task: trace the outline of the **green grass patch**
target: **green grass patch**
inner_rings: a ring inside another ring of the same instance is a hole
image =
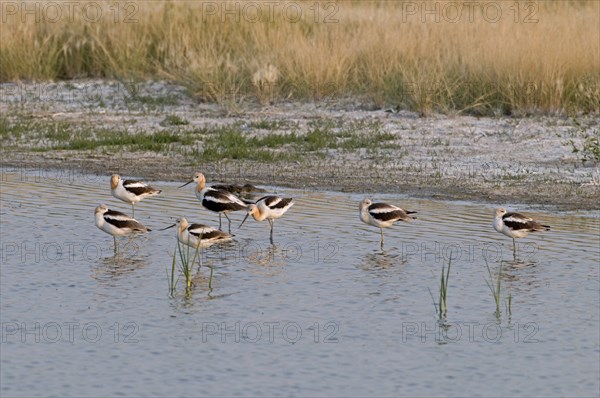
[[[168,150],[171,144],[188,145],[192,144],[196,141],[189,134],[182,132],[161,131],[148,134],[142,131],[133,133],[125,129],[94,129],[87,127],[79,127],[66,122],[43,122],[28,120],[21,120],[13,123],[4,118],[0,118],[0,136],[5,140],[11,139],[16,141],[16,146],[27,146],[36,151],[61,150],[93,150],[104,147],[120,147],[132,151],[148,151],[159,152]]]
[[[243,123],[190,129],[176,128],[148,133],[141,130],[135,131],[125,128],[95,128],[62,122],[21,119],[15,122],[0,117],[0,135],[6,145],[28,148],[35,151],[66,150],[89,151],[100,149],[160,152],[177,151],[183,155],[208,161],[216,161],[224,159],[253,160],[266,162],[281,161],[293,161],[301,159],[307,154],[320,157],[327,156],[327,150],[340,150],[349,152],[364,148],[375,153],[381,149],[399,147],[393,134],[383,131],[381,124],[368,121],[343,122],[336,120],[321,120],[310,122],[306,131],[300,132],[295,129],[291,131],[272,131],[265,134],[254,135],[245,131]],[[176,126],[187,122],[173,115],[167,115],[162,124],[172,124]]]
[[[52,146],[52,149],[65,150],[92,150],[100,147],[115,146],[126,147],[132,151],[145,151],[160,152],[168,149],[169,144],[179,143],[180,144],[191,144],[193,141],[185,135],[169,132],[158,132],[147,134],[140,132],[133,134],[125,130],[100,129],[93,132],[85,130],[74,133],[69,141],[58,144]]]
[[[151,108],[155,108],[167,106],[171,106],[178,105],[179,102],[177,97],[174,95],[159,96],[145,95],[140,95],[136,93],[125,97],[125,102],[130,105],[134,104],[138,104],[147,106]]]
[[[240,131],[239,126],[233,125],[208,130],[207,135],[204,141],[204,149],[199,156],[205,161],[214,161],[224,159],[242,159],[263,161],[292,160],[299,158],[297,153],[277,150],[289,143],[288,138],[292,135],[284,135],[270,134],[264,137],[248,137]]]
[[[326,150],[335,149],[350,151],[365,148],[373,150],[385,148],[400,148],[395,142],[396,137],[392,134],[382,131],[382,126],[379,122],[361,121],[344,123],[329,119],[325,120],[312,121],[308,126],[308,130],[303,134],[295,131],[284,133],[274,133],[252,136],[243,132],[240,125],[232,125],[206,129],[195,132],[204,136],[204,151],[198,155],[204,160],[211,161],[223,159],[243,159],[267,161],[286,160],[296,160],[302,158],[307,152],[319,156],[324,156]]]
[[[252,121],[248,123],[248,127],[253,129],[272,130],[282,130],[290,127],[291,123],[285,120],[273,120],[263,119],[256,121]]]
[[[167,115],[163,121],[161,121],[160,125],[164,127],[173,126],[177,126],[188,125],[189,121],[174,114],[170,114],[172,115]]]
[[[600,129],[589,126],[582,125],[577,119],[574,119],[575,128],[569,130],[566,140],[562,144],[570,146],[571,152],[577,156],[583,163],[587,162],[600,163]]]

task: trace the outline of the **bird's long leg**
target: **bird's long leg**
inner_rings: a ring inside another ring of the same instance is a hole
[[[219,214],[219,230],[221,230],[222,226],[222,217],[220,212]]]
[[[270,234],[270,241],[272,245],[273,243],[273,232],[274,220],[270,219],[268,219],[269,222],[271,227]]]
[[[383,230],[384,229],[380,228],[381,236],[381,248],[383,251],[384,243],[384,237]]]
[[[113,236],[114,242],[114,254],[117,255],[118,255],[118,246],[117,241],[115,236]]]
[[[516,262],[516,243],[514,237],[513,239],[513,257]]]
[[[132,218],[135,218],[134,209],[134,204],[132,201]]]
[[[231,221],[227,214],[228,213],[223,213],[227,219],[228,221],[228,231],[231,235]]]

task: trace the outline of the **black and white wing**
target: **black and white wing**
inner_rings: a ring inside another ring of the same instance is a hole
[[[519,213],[510,212],[503,215],[502,218],[503,223],[509,228],[516,231],[521,230],[533,231],[541,229],[549,230],[551,228],[548,226],[540,224],[531,218]]]
[[[267,207],[273,210],[280,209],[285,209],[293,204],[293,198],[283,198],[276,196],[272,195],[268,195],[261,198],[256,202],[264,202]]]
[[[112,210],[109,210],[104,213],[103,217],[106,222],[120,229],[129,229],[132,231],[136,231],[145,232],[150,230],[136,220],[132,218],[121,212]]]
[[[127,191],[132,193],[137,196],[146,195],[151,195],[160,193],[162,191],[152,187],[141,181],[131,180],[123,180],[123,186]]]
[[[406,221],[415,218],[407,215],[409,214],[417,213],[413,211],[408,212],[396,206],[391,205],[384,203],[374,203],[369,206],[368,209],[369,214],[375,219],[381,222],[394,221],[402,220]]]
[[[198,224],[194,223],[196,224],[191,224],[188,228],[188,232],[192,235],[199,239],[204,240],[213,240],[226,239],[231,237],[231,235],[215,228],[202,224]]]

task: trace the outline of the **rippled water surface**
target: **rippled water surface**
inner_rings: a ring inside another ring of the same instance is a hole
[[[201,208],[190,186],[177,190],[178,183],[152,182],[164,191],[159,197],[147,199],[136,206],[136,218],[154,230],[149,235],[120,240],[121,256],[114,258],[112,237],[95,228],[93,210],[100,202],[130,215],[130,206],[111,197],[107,176],[40,176],[40,172],[4,172],[1,184],[1,311],[2,335],[0,376],[2,396],[209,395],[359,396],[512,395],[546,396],[597,395],[599,390],[599,213],[560,213],[547,209],[517,207],[554,228],[519,241],[517,259],[513,259],[512,240],[492,230],[492,205],[433,201],[390,195],[369,195],[418,212],[418,220],[385,230],[385,252],[379,250],[379,231],[358,221],[358,204],[363,195],[270,188],[274,192],[296,198],[296,205],[275,224],[275,248],[268,243],[269,223],[249,220],[238,230],[243,214],[232,214],[234,242],[208,248],[203,254],[203,266],[214,266],[213,291],[208,289],[208,267],[201,268],[192,291],[187,293],[181,280],[173,297],[169,297],[167,276],[175,246],[175,230],[158,231],[183,214],[191,221],[217,226],[219,217]],[[436,313],[441,269],[453,255],[449,276],[446,319],[440,322]],[[486,283],[486,260],[494,274],[503,259],[500,316],[496,317],[494,299]]]

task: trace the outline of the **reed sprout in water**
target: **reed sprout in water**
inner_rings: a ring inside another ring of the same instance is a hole
[[[501,287],[502,265],[502,260],[499,266],[497,275],[495,279],[490,268],[486,260],[486,265],[488,272],[489,280],[486,279],[486,283],[488,286],[494,298],[496,306],[496,310],[495,313],[496,317],[500,317],[500,301]],[[509,296],[509,307],[510,309],[510,304],[512,300],[512,296]]]
[[[439,290],[439,298],[437,305],[430,290],[429,291],[433,301],[436,309],[436,313],[438,314],[440,319],[445,318],[447,313],[447,291],[449,278],[449,274],[451,266],[452,253],[451,252],[447,269],[443,263],[442,266],[441,276]]]
[[[179,272],[184,276],[186,287],[186,292],[190,290],[193,284],[193,269],[199,254],[199,266],[198,270],[200,270],[202,266],[201,242],[194,250],[193,258],[190,251],[190,246],[185,245],[186,249],[182,249],[182,245],[178,239],[176,248],[173,254],[171,269],[169,276],[169,292],[171,296],[174,294],[177,281],[175,278],[175,269],[178,268]],[[209,288],[212,289],[213,267],[208,267],[211,269],[209,283]]]

